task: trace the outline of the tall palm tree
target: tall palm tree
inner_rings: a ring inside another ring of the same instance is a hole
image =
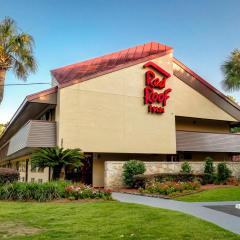
[[[65,149],[57,147],[53,147],[55,148],[41,148],[39,149],[31,155],[31,163],[32,167],[38,167],[42,168],[49,167],[53,169],[53,174],[51,179],[56,180],[60,178],[61,171],[67,166],[79,167],[83,165],[82,160],[84,159],[84,155],[83,152],[79,149]]]
[[[31,35],[23,32],[18,29],[16,23],[13,19],[7,17],[0,22],[0,103],[2,102],[4,90],[4,86],[6,74],[8,70],[12,69],[14,73],[17,77],[21,79],[26,80],[29,74],[35,72],[37,67],[35,58],[33,54],[33,49],[34,41]]]
[[[239,90],[240,88],[240,50],[236,49],[231,53],[231,54],[228,60],[224,62],[224,63],[221,68],[224,75],[223,86],[227,91]]]

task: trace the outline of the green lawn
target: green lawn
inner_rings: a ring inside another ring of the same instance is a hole
[[[43,240],[55,239],[60,240],[86,240],[90,239],[95,240],[101,239],[110,240],[120,239],[149,240],[161,239],[162,240],[211,240],[240,240],[240,236],[233,234],[218,227],[212,224],[184,214],[176,212],[153,208],[140,205],[122,203],[111,201],[107,202],[75,203],[32,203],[0,202],[0,239]],[[18,236],[24,232],[29,235]]]
[[[240,201],[240,186],[236,187],[229,187],[206,190],[202,192],[184,196],[180,197],[177,197],[176,200],[178,200],[190,202],[202,202],[221,201]]]

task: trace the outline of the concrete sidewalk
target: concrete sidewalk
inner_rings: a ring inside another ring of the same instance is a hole
[[[240,234],[240,218],[229,214],[204,207],[204,206],[223,205],[234,205],[240,202],[210,202],[212,203],[206,202],[201,202],[191,203],[183,202],[172,200],[157,198],[129,194],[121,193],[114,192],[112,195],[114,199],[123,202],[141,204],[148,206],[155,207],[172,210],[178,211],[195,216],[202,219],[213,223],[221,227],[234,233]]]

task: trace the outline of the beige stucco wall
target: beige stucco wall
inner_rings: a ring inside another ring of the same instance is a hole
[[[171,96],[167,103],[166,112],[161,115],[147,113],[147,106],[143,104],[143,92],[145,85],[145,71],[142,63],[106,75],[64,88],[60,89],[59,130],[59,138],[58,143],[63,142],[63,147],[80,147],[83,151],[90,152],[151,153],[175,153],[176,149],[175,136],[175,121],[173,107],[174,98]],[[154,61],[167,71],[172,74],[172,63],[171,54],[154,60]],[[173,83],[170,79],[166,86],[174,88]]]
[[[179,79],[177,77],[173,76],[173,82],[175,83],[173,91],[174,104],[175,114],[177,116],[190,117],[208,119],[220,120],[231,121],[237,121],[233,117],[220,108],[208,99],[195,90],[189,86],[187,85]]]
[[[106,161],[105,164],[105,188],[115,189],[119,188],[124,187],[123,181],[122,178],[122,169],[124,162],[125,161]],[[145,162],[146,167],[146,171],[145,174],[167,173],[176,173],[180,171],[182,162]],[[230,169],[231,169],[233,176],[240,177],[240,163],[238,162],[228,162],[227,164]],[[189,162],[191,166],[194,173],[199,173],[203,172],[203,170],[204,162]],[[214,163],[214,164],[216,168],[217,162]]]
[[[184,116],[188,117],[223,120],[217,127],[213,124],[202,124],[195,126],[188,127],[182,123],[177,123],[177,129],[182,129],[205,131],[213,130],[221,132],[225,132],[227,128],[226,121],[235,121],[235,119],[206,98],[174,76],[167,80],[167,86],[173,89],[168,100],[165,113],[161,115],[147,113],[147,106],[143,104],[143,92],[145,85],[145,71],[143,68],[144,62],[136,65],[114,72],[80,83],[59,89],[58,104],[56,111],[56,117],[58,133],[58,145],[71,148],[76,147],[80,147],[83,151],[90,152],[135,153],[150,153],[161,154],[170,153],[174,154],[176,152],[175,121],[175,116]],[[172,54],[168,55],[152,60],[172,75]]]
[[[39,172],[37,167],[36,172],[32,172],[31,169],[31,161],[29,161],[28,170],[28,182],[34,181],[35,182],[40,182],[38,181],[47,182],[49,181],[49,168],[44,168],[43,172]]]
[[[183,118],[176,118],[176,130],[194,131],[205,132],[225,133],[229,133],[230,131],[229,122],[223,121],[206,120],[201,119]]]
[[[32,172],[31,169],[31,161],[28,159],[31,157],[28,155],[26,155],[12,160],[11,161],[11,168],[16,169],[16,165],[18,161],[19,163],[19,169],[20,181],[26,181],[26,174],[27,176],[26,169],[26,161],[29,160],[28,162],[28,182],[31,182],[34,178],[34,182],[39,182],[39,181],[43,182],[47,182],[49,179],[49,168],[45,168],[43,172],[39,172],[37,167],[36,172]],[[2,165],[7,166],[7,162],[6,162]]]

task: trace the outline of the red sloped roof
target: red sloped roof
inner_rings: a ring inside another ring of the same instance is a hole
[[[64,84],[64,85],[76,80],[79,82],[84,81],[93,77],[96,75],[101,75],[112,70],[119,69],[129,64],[134,64],[141,60],[155,56],[159,54],[167,53],[172,51],[171,47],[158,43],[154,42],[150,42],[145,44],[126,49],[99,57],[82,62],[70,65],[56,69],[51,71],[51,73],[56,80],[57,80],[60,85]]]

